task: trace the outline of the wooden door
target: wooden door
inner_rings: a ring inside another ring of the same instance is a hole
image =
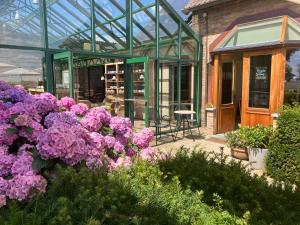
[[[243,60],[243,73],[242,106],[242,116],[241,120],[242,126],[254,126],[258,124],[266,126],[270,126],[273,122],[271,116],[272,113],[277,112],[283,101],[283,90],[282,86],[285,74],[284,69],[284,65],[285,53],[284,49],[276,49],[272,50],[264,50],[256,52],[244,53]]]
[[[233,56],[229,55],[223,55],[219,58],[221,59],[219,64],[218,89],[219,89],[218,93],[218,133],[224,133],[235,129],[236,119],[236,108],[234,103],[235,89],[235,64]]]

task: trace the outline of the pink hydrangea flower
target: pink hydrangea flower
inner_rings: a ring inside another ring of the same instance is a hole
[[[0,195],[0,208],[6,205],[6,195]]]
[[[154,163],[156,159],[156,153],[154,149],[150,147],[144,149],[142,149],[139,155],[141,158],[142,159],[147,161],[151,163]]]
[[[89,109],[87,105],[83,103],[81,103],[71,106],[70,111],[78,116],[85,116],[87,113]]]
[[[111,115],[102,107],[95,107],[97,108],[92,108],[83,118],[81,121],[82,126],[92,132],[97,132],[101,129],[102,125],[108,125],[110,121],[111,117]]]
[[[22,137],[26,138],[29,142],[33,143],[37,143],[38,139],[38,137],[44,129],[44,128],[40,123],[33,121],[26,127],[22,127],[19,131],[19,135]]]
[[[33,157],[27,152],[25,151],[21,151],[15,159],[11,168],[11,171],[12,175],[23,175],[32,170]]]
[[[110,127],[115,133],[119,135],[123,135],[128,138],[131,136],[132,132],[132,126],[131,122],[129,118],[116,117],[112,117],[110,121]]]
[[[132,162],[130,157],[126,156],[127,157],[119,157],[116,161],[112,160],[110,160],[110,162],[109,166],[110,170],[115,170],[119,168],[129,169],[132,165]]]
[[[11,173],[11,169],[16,157],[14,155],[10,154],[9,155],[7,151],[0,151],[0,176],[6,176],[10,174]]]
[[[111,149],[112,147],[113,149],[116,141],[114,137],[109,135],[107,137],[106,135],[104,139],[106,147]]]
[[[46,190],[47,182],[45,178],[43,176],[35,174],[34,172],[30,171],[23,175],[18,175],[14,176],[11,180],[8,181],[9,185],[9,187],[6,194],[10,199],[14,199],[20,201],[26,200],[31,198],[35,192],[37,192],[44,193]]]
[[[69,97],[64,97],[60,99],[57,103],[58,106],[66,110],[70,110],[72,106],[76,104],[75,100]]]
[[[135,145],[139,148],[145,148],[149,147],[150,142],[154,139],[154,133],[148,128],[144,128],[141,133],[135,134],[132,141],[134,145]]]
[[[17,133],[18,131],[16,127],[10,124],[5,124],[7,123],[1,124],[0,122],[0,145],[10,145],[16,140],[18,136]]]

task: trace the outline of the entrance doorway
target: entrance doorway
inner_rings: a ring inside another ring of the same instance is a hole
[[[240,124],[241,120],[241,107],[242,93],[242,75],[243,77],[242,68],[242,56],[237,54],[235,55],[221,55],[220,58],[219,68],[218,85],[218,98],[217,129],[218,133],[223,133],[234,130]]]
[[[127,71],[124,82],[125,82],[125,115],[130,118],[135,129],[139,130],[145,127],[149,127],[149,87],[148,64],[148,57],[143,57],[139,58],[134,58],[126,60],[127,67]]]

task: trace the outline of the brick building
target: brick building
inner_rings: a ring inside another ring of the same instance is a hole
[[[252,126],[256,124],[271,125],[284,104],[290,104],[300,101],[300,0],[190,0],[184,10],[185,14],[192,12],[192,24],[194,31],[201,33],[203,40],[202,119],[202,125],[207,127],[214,133],[222,133],[236,128],[239,124]]]

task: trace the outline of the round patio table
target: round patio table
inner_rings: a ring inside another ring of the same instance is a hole
[[[194,142],[195,140],[195,139],[190,126],[189,124],[190,123],[187,117],[186,116],[192,115],[196,114],[196,112],[191,110],[178,110],[174,111],[174,115],[175,114],[179,115],[179,121],[177,121],[177,124],[180,124],[180,127],[182,123],[183,127],[182,125],[183,129],[183,137],[185,137],[185,122],[187,122],[188,124],[188,129],[190,132],[192,136]]]

